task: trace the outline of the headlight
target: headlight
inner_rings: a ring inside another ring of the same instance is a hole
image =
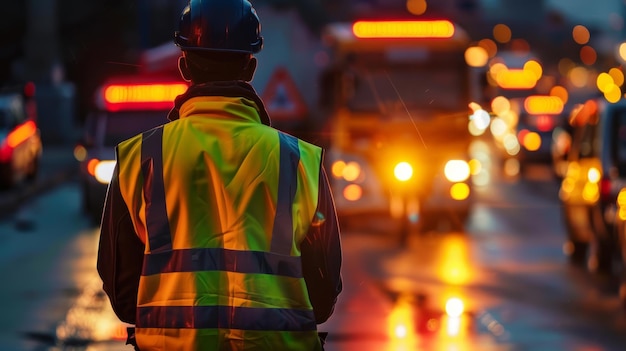
[[[451,160],[446,163],[444,170],[445,177],[452,182],[460,182],[464,181],[468,179],[471,173],[469,164],[465,161],[461,160]]]
[[[331,167],[332,175],[336,178],[342,178],[347,181],[351,182],[355,181],[360,178],[362,173],[360,164],[356,162],[352,161],[347,163],[343,161],[339,160],[334,162]]]
[[[601,177],[600,169],[599,171],[596,167],[592,167],[588,170],[587,177],[590,183],[597,183],[600,181]]]
[[[344,170],[346,166],[346,164],[344,161],[340,160],[334,162],[331,167],[331,171],[332,175],[336,178],[341,178]]]
[[[413,173],[413,169],[411,165],[407,162],[400,162],[395,166],[394,170],[394,174],[397,179],[401,181],[407,181],[412,178]]]
[[[105,160],[107,161],[100,161],[95,165],[94,172],[94,176],[100,183],[105,184],[109,184],[112,178],[116,162],[117,161]]]

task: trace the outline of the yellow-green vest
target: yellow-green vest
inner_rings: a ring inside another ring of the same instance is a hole
[[[146,245],[142,275],[139,281],[136,337],[141,350],[307,350],[321,350],[314,315],[301,269],[300,244],[307,233],[317,207],[319,174],[322,156],[320,148],[260,123],[255,104],[243,98],[195,97],[181,106],[180,119],[141,134],[118,145],[117,152],[120,190],[131,216],[136,232]]]

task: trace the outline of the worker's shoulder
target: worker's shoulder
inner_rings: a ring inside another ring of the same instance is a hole
[[[132,147],[136,145],[140,145],[147,138],[149,138],[156,134],[163,129],[164,125],[161,125],[154,127],[143,132],[137,134],[122,141],[118,143],[117,148],[128,148]]]

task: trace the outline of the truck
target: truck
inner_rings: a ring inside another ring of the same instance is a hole
[[[326,157],[326,163],[339,217],[345,227],[378,215],[391,219],[402,238],[415,229],[422,231],[441,228],[444,224],[454,230],[463,230],[472,208],[473,198],[472,171],[476,161],[470,160],[470,146],[475,137],[470,132],[472,73],[464,58],[464,53],[470,43],[469,35],[457,25],[446,19],[430,20],[362,21],[329,24],[323,32],[330,64],[321,76],[320,109],[325,110],[329,136]]]

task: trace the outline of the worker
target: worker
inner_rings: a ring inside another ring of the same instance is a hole
[[[171,350],[323,350],[324,339],[317,327],[331,316],[342,288],[340,231],[326,172],[323,166],[323,149],[273,128],[262,101],[251,84],[257,65],[255,54],[261,51],[263,43],[258,15],[248,0],[191,0],[183,10],[175,41],[182,51],[178,63],[181,76],[190,83],[186,92],[176,98],[167,123],[122,142],[116,146],[116,168],[106,196],[100,229],[97,269],[114,311],[120,320],[130,324],[128,343],[140,351]]]

